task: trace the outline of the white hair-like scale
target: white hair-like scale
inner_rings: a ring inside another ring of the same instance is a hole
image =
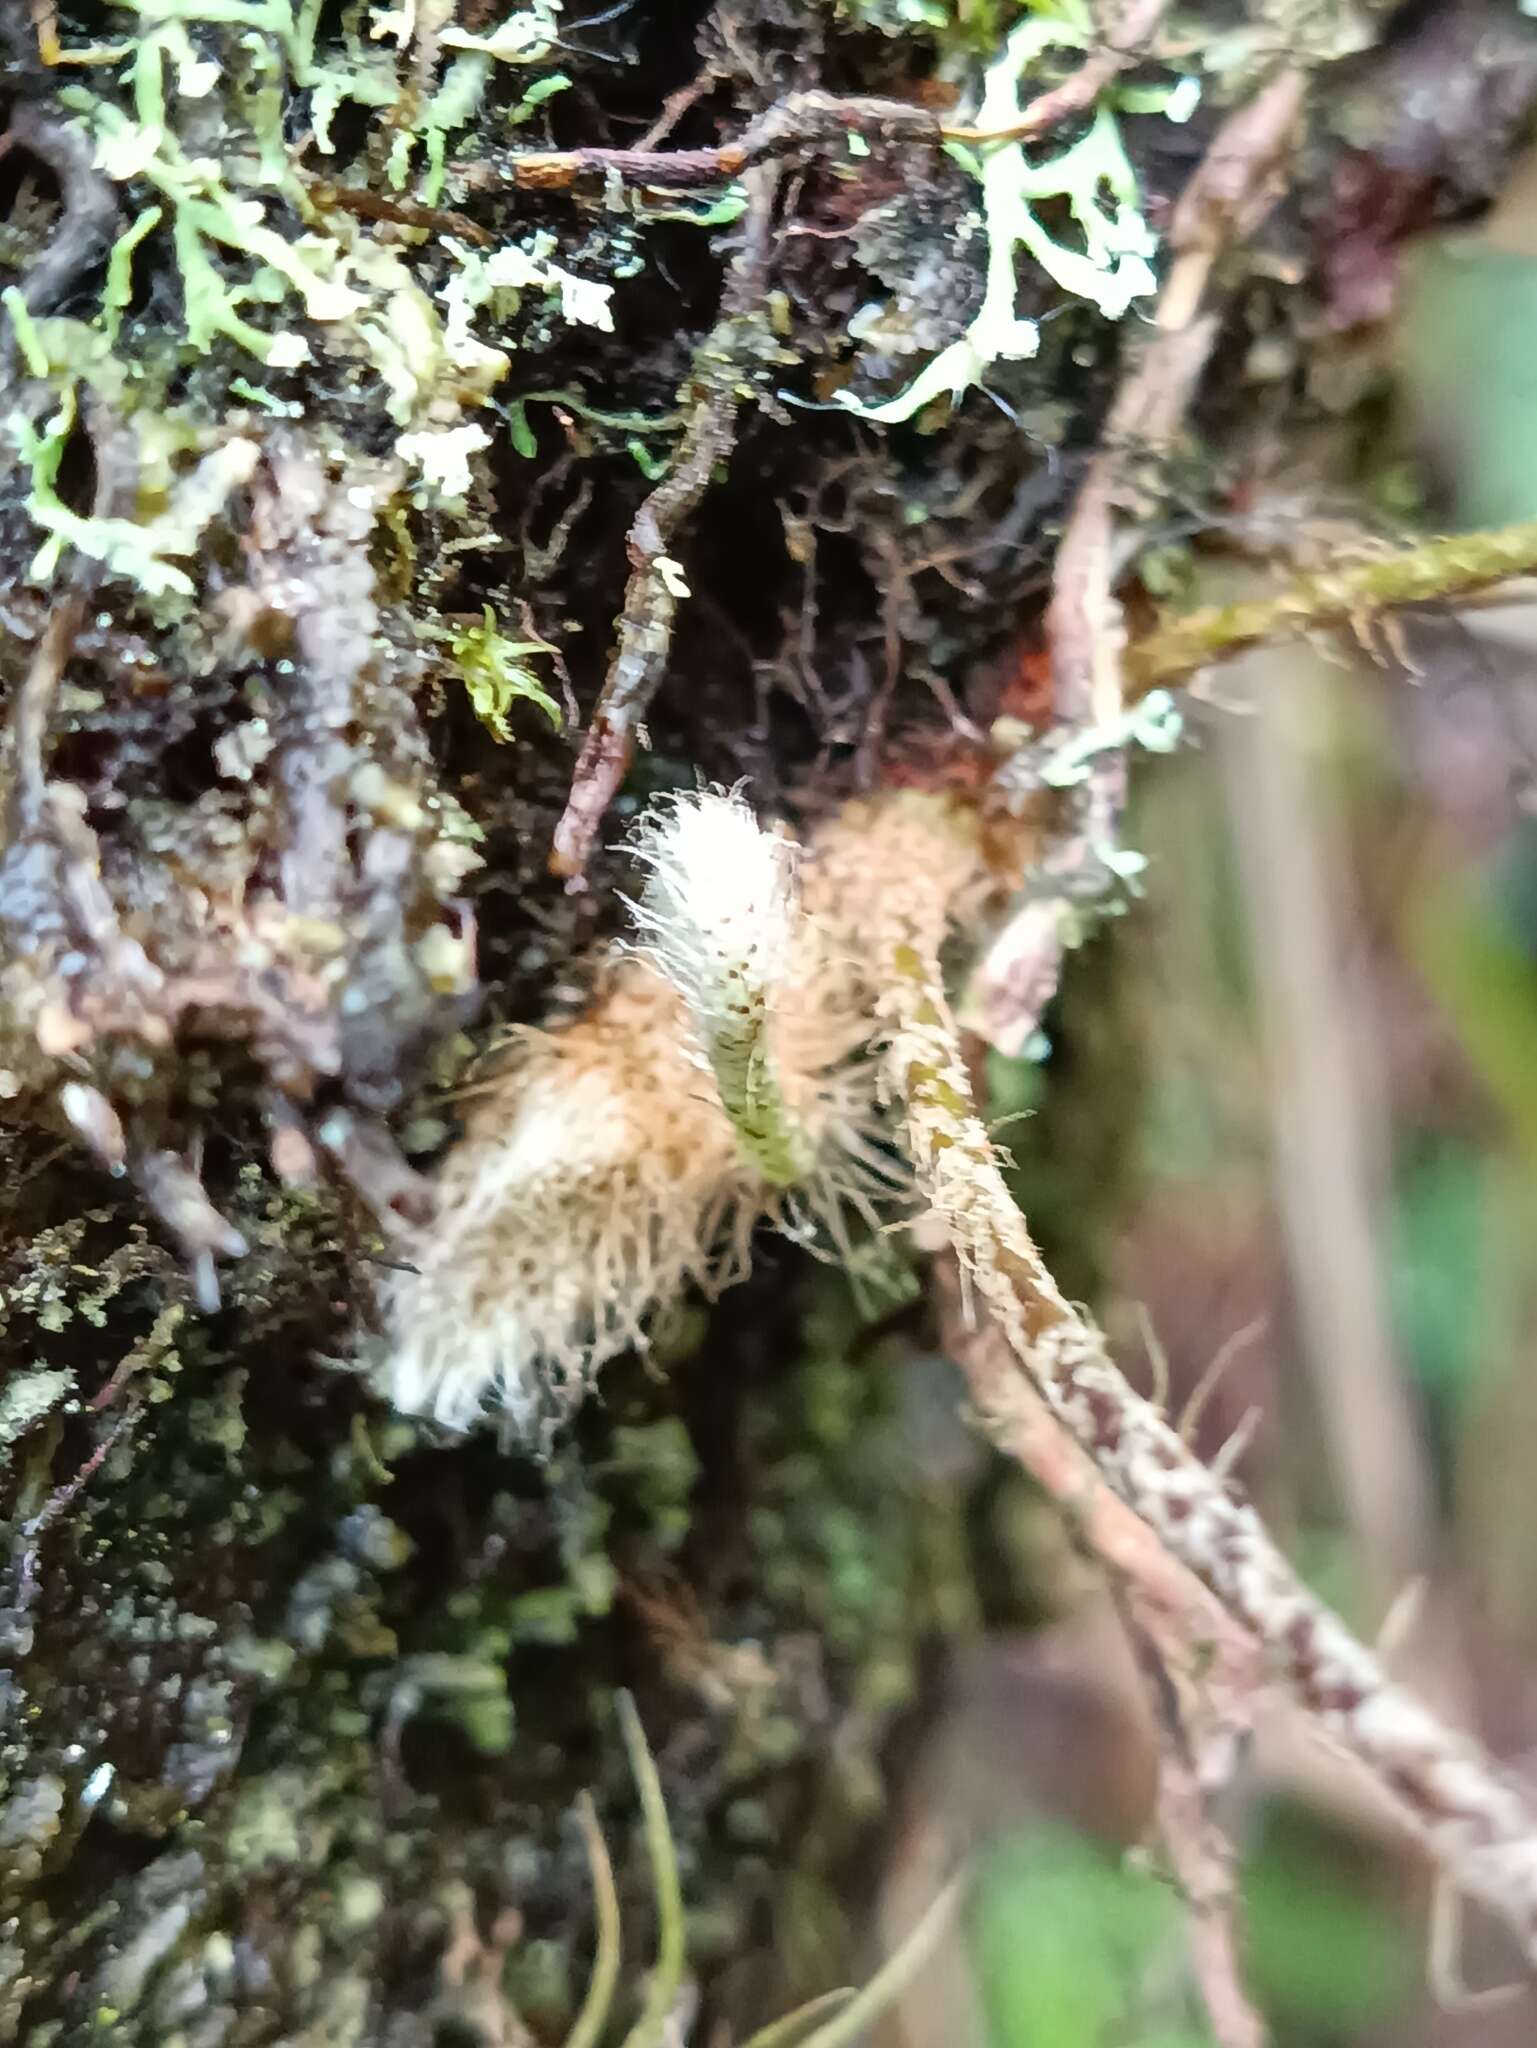
[[[846,1208],[877,1221],[874,1202],[903,1180],[884,1142],[866,1050],[873,1027],[846,920],[829,914],[859,868],[842,842],[833,844],[819,874],[818,916],[803,908],[798,885],[802,851],[792,839],[760,827],[740,793],[705,792],[664,800],[638,826],[632,843],[645,883],[632,911],[639,941],[615,963],[589,1012],[561,1031],[524,1033],[515,1057],[479,1099],[438,1174],[438,1211],[380,1290],[390,1335],[380,1383],[396,1406],[462,1430],[497,1409],[530,1436],[570,1411],[607,1359],[645,1341],[652,1317],[694,1284],[713,1294],[745,1272],[752,1228],[765,1215],[801,1238],[820,1228],[847,1254]]]

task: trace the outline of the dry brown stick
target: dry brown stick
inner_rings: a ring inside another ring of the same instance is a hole
[[[1130,1583],[1113,1587],[1124,1628],[1147,1687],[1159,1733],[1158,1835],[1171,1875],[1185,1903],[1192,1969],[1219,2048],[1266,2048],[1268,2029],[1245,1989],[1240,1953],[1238,1857],[1216,1808],[1246,1740],[1252,1716],[1253,1682],[1237,1690],[1205,1680],[1189,1683],[1194,1648],[1178,1629],[1171,1630]]]
[[[744,332],[760,315],[770,249],[777,172],[767,167],[747,174],[750,194],[745,241],[735,261],[719,319],[697,358],[699,390],[676,462],[640,507],[626,540],[631,569],[608,673],[578,758],[568,799],[554,836],[551,869],[574,880],[582,876],[605,814],[619,790],[633,754],[637,727],[661,679],[669,651],[681,572],[669,553],[681,528],[697,507],[716,465],[729,454],[742,401],[741,378]]]
[[[868,139],[929,143],[954,140],[978,143],[1030,140],[1088,110],[1119,73],[1144,55],[1171,0],[1129,0],[1120,18],[1104,33],[1081,66],[1058,85],[1036,96],[1007,129],[987,130],[944,124],[932,110],[898,100],[808,92],[789,95],[756,119],[739,137],[713,148],[660,150],[653,141],[702,92],[704,75],[670,99],[659,120],[636,148],[514,152],[506,161],[514,182],[523,188],[566,189],[584,175],[616,176],[623,182],[687,189],[736,177],[751,164],[797,148],[825,149],[856,133]]]
[[[307,197],[321,210],[338,209],[365,220],[374,220],[421,229],[436,235],[450,234],[462,241],[480,247],[492,245],[496,239],[490,231],[459,211],[428,206],[374,192],[366,187],[311,178],[306,185]]]
[[[1506,1922],[1531,1963],[1537,1964],[1537,1797],[1472,1740],[1451,1730],[1387,1676],[1372,1653],[1302,1584],[1255,1512],[1199,1461],[1164,1417],[1127,1385],[1093,1322],[1066,1301],[1038,1252],[1000,1174],[992,1142],[978,1114],[938,965],[939,929],[918,908],[904,909],[880,953],[888,1089],[900,1112],[920,1191],[944,1225],[968,1279],[1051,1413],[1089,1457],[1109,1487],[1261,1646],[1271,1674],[1320,1731],[1356,1755],[1404,1810],[1448,1880]]]
[[[526,151],[513,153],[507,161],[513,183],[521,189],[558,190],[569,188],[585,175],[616,176],[622,184],[655,186],[675,190],[720,183],[739,175],[748,161],[740,142],[713,148],[668,150],[589,148],[567,151]]]
[[[529,189],[566,189],[584,176],[616,177],[621,183],[684,189],[735,179],[753,165],[800,150],[828,150],[856,134],[870,141],[940,144],[946,134],[934,112],[902,101],[807,92],[788,95],[755,119],[739,137],[717,147],[680,150],[587,148],[568,151],[513,152],[506,161],[514,184]]]

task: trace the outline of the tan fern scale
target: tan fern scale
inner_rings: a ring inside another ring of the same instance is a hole
[[[417,1270],[390,1274],[382,1302],[392,1335],[383,1381],[394,1405],[462,1430],[498,1407],[525,1429],[571,1404],[600,1365],[643,1339],[646,1314],[690,1285],[723,1286],[745,1265],[747,1237],[760,1209],[756,1181],[741,1159],[734,1129],[691,1058],[681,998],[642,961],[621,963],[588,1013],[559,1032],[525,1032],[506,1067],[478,1100],[438,1176],[438,1216],[407,1251]]]
[[[438,1174],[438,1215],[405,1251],[415,1270],[390,1273],[381,1291],[391,1339],[380,1382],[395,1406],[461,1430],[499,1410],[530,1435],[570,1410],[611,1357],[646,1342],[652,1318],[693,1286],[713,1295],[745,1274],[753,1228],[766,1217],[794,1235],[849,1251],[848,1212],[872,1224],[906,1177],[889,1146],[868,1057],[876,995],[867,968],[897,899],[926,903],[925,921],[941,932],[951,903],[980,883],[977,836],[957,828],[938,859],[924,798],[849,805],[806,848],[760,830],[740,798],[715,795],[675,805],[640,840],[639,853],[660,880],[636,908],[645,953],[618,960],[588,1014],[557,1032],[525,1032],[511,1061],[476,1105]]]

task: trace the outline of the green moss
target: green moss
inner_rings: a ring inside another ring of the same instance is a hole
[[[558,731],[562,722],[561,711],[527,663],[526,657],[551,651],[544,641],[513,641],[499,631],[492,605],[485,605],[481,623],[454,636],[449,646],[476,715],[499,742],[509,743],[515,738],[507,716],[514,702],[531,701]]]

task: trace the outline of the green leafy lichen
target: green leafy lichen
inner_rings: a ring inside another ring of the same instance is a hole
[[[343,104],[379,115],[365,160],[399,189],[418,143],[428,150],[427,202],[437,199],[445,171],[444,138],[477,117],[488,80],[501,64],[536,65],[551,57],[559,6],[540,0],[476,35],[443,27],[447,64],[430,92],[400,60],[432,26],[429,9],[375,14],[365,43],[354,7],[322,36],[319,0],[116,0],[140,32],[132,43],[90,52],[103,85],[64,84],[58,96],[93,142],[98,170],[123,190],[135,210],[110,249],[99,311],[93,322],[35,322],[17,291],[4,296],[22,365],[54,389],[51,415],[29,402],[3,422],[30,482],[26,508],[43,533],[33,577],[52,575],[66,547],[87,555],[152,599],[187,600],[193,582],[180,563],[203,537],[257,446],[221,429],[213,448],[189,422],[208,420],[206,379],[177,452],[201,458],[194,478],[168,473],[147,422],[180,417],[164,397],[198,360],[215,357],[229,397],[293,419],[295,399],[232,371],[228,351],[254,358],[277,379],[321,356],[377,376],[406,471],[407,504],[421,510],[461,507],[491,433],[467,417],[509,367],[508,351],[474,332],[482,315],[504,330],[530,288],[546,295],[563,320],[611,331],[610,285],[556,263],[549,233],[482,253],[430,228],[385,238],[302,173],[302,150],[334,151],[330,125]],[[136,505],[91,515],[71,503],[59,480],[78,419],[76,386],[82,379],[138,444],[142,480]],[[134,313],[135,277],[170,255],[181,286],[182,320],[149,336]],[[499,640],[483,662],[467,650],[493,730],[516,694],[547,702],[525,666],[498,668]],[[565,81],[557,74],[535,80],[514,112],[523,119]],[[287,126],[299,95],[307,95],[308,136],[290,141]]]
[[[73,384],[64,387],[58,410],[38,432],[23,418],[12,422],[20,453],[31,475],[27,512],[47,536],[31,565],[31,579],[42,584],[53,576],[66,545],[105,565],[151,597],[172,593],[190,596],[194,589],[192,578],[174,563],[195,553],[201,536],[234,490],[251,477],[260,454],[255,442],[236,435],[205,455],[194,469],[174,483],[159,511],[145,518],[79,514],[58,496],[57,476],[77,418]]]
[[[1039,346],[1038,326],[1019,314],[1016,262],[1021,250],[1066,292],[1095,306],[1105,319],[1117,319],[1156,287],[1150,261],[1157,243],[1140,210],[1137,179],[1120,138],[1112,94],[1102,100],[1086,133],[1057,156],[1035,165],[1019,140],[978,141],[974,148],[952,143],[950,152],[980,183],[988,246],[986,286],[981,305],[963,335],[933,358],[904,392],[876,404],[840,393],[844,405],[884,424],[906,421],[942,395],[957,400],[998,362],[1030,358]],[[1037,60],[1050,49],[1083,50],[1092,40],[1094,24],[1078,0],[1065,0],[1059,13],[1034,15],[1016,27],[987,71],[975,121],[980,135],[1007,137],[1022,113],[1021,90]],[[1044,204],[1067,202],[1082,244],[1074,248],[1048,230],[1037,210]],[[1176,113],[1188,112],[1188,94],[1172,105]]]

